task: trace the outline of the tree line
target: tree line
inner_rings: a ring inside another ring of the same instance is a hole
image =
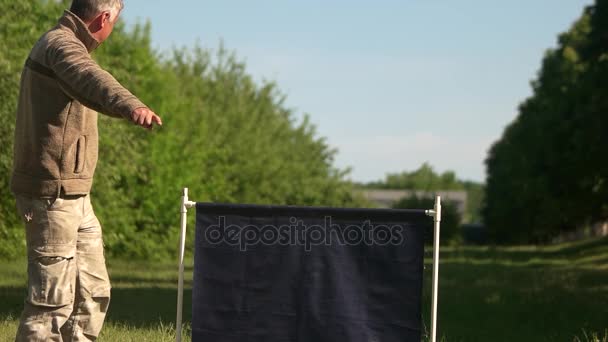
[[[515,120],[507,126],[501,137],[490,149],[486,162],[488,174],[483,218],[495,241],[502,243],[545,243],[562,233],[579,229],[608,218],[608,0],[596,0],[594,4],[586,8],[581,16],[568,31],[559,36],[557,47],[547,51],[537,76],[531,84],[534,93],[519,106],[519,113]]]
[[[436,191],[464,191],[467,195],[467,201],[465,211],[461,217],[456,212],[456,226],[460,223],[478,223],[482,221],[481,212],[481,208],[484,196],[484,185],[478,182],[459,179],[454,171],[436,172],[429,163],[425,163],[418,168],[412,171],[405,171],[393,173],[387,173],[384,179],[357,185],[362,188],[387,189],[394,189],[420,191],[427,192],[431,198]],[[432,208],[433,198],[427,199],[419,198],[401,199],[397,205],[400,208],[415,208],[419,205],[428,205],[430,202]]]
[[[189,187],[192,199],[201,201],[304,205],[359,206],[365,203],[353,194],[352,185],[346,179],[347,172],[333,166],[335,151],[320,137],[308,119],[299,120],[293,110],[284,104],[285,97],[273,82],[256,83],[236,55],[219,44],[218,49],[184,48],[162,53],[151,48],[150,24],[138,25],[128,31],[123,22],[118,22],[110,39],[94,53],[94,58],[124,85],[162,116],[164,125],[161,129],[148,132],[121,120],[99,116],[100,158],[91,196],[104,230],[105,243],[109,254],[133,257],[160,258],[174,254],[178,233],[178,205],[182,187]],[[55,25],[70,1],[22,1],[0,0],[0,256],[11,257],[25,253],[23,227],[8,187],[11,173],[13,135],[20,74],[29,51],[41,34]]]
[[[366,203],[353,192],[353,185],[346,180],[347,172],[333,166],[335,152],[317,132],[306,116],[302,121],[284,103],[285,98],[274,82],[256,83],[236,55],[220,45],[217,49],[183,48],[161,53],[151,47],[149,23],[127,29],[123,22],[118,23],[111,38],[94,53],[95,59],[164,118],[165,127],[150,133],[118,120],[100,116],[100,161],[92,193],[97,213],[104,226],[108,254],[134,257],[159,258],[173,253],[177,234],[177,205],[181,188],[190,186],[193,199],[201,201],[343,206],[362,206]],[[557,235],[608,219],[608,82],[608,0],[596,0],[568,30],[559,36],[557,47],[547,51],[537,76],[532,82],[533,95],[520,105],[517,118],[507,126],[499,140],[492,145],[486,160],[487,174],[486,185],[457,179],[453,172],[436,173],[428,163],[414,171],[388,174],[385,180],[356,186],[433,191],[442,190],[462,190],[467,192],[469,203],[463,222],[483,222],[497,243],[530,243],[547,242]],[[20,74],[29,50],[39,36],[54,25],[70,1],[20,1],[0,0],[0,195],[0,256],[13,257],[24,252],[23,228],[8,187],[11,171],[13,134]],[[398,206],[412,205],[404,199]]]

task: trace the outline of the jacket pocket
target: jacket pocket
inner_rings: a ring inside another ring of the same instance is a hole
[[[74,173],[78,174],[83,172],[85,167],[86,145],[86,136],[80,136],[77,142],[76,151],[75,166]]]

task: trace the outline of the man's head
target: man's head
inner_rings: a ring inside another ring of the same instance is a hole
[[[75,14],[86,23],[94,38],[100,43],[106,40],[110,35],[123,7],[124,7],[123,0],[73,0],[70,11]]]

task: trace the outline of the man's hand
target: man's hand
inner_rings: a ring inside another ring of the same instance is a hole
[[[148,108],[142,107],[143,108],[138,108],[133,111],[132,115],[132,119],[135,124],[148,129],[152,129],[155,124],[162,126],[162,122],[161,118]]]

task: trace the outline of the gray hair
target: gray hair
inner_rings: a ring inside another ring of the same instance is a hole
[[[120,12],[124,7],[123,0],[73,0],[71,6],[70,11],[85,21],[94,19],[99,14],[104,11],[110,11],[110,20],[114,21]]]

